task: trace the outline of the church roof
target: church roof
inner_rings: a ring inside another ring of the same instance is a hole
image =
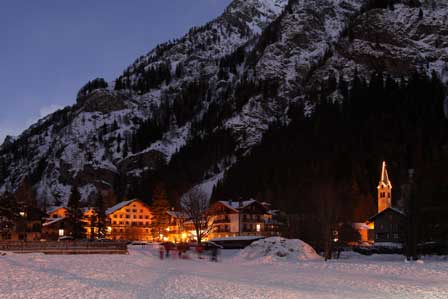
[[[387,168],[386,163],[387,162],[383,161],[382,166],[381,176],[378,188],[383,187],[387,187],[392,188],[392,186],[388,176]]]
[[[389,211],[389,210],[397,214],[399,214],[403,216],[406,216],[406,214],[401,210],[397,208],[391,207],[389,207],[387,208],[373,216],[369,218],[369,221],[372,221],[387,211]]]

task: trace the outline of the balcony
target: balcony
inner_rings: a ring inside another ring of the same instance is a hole
[[[230,223],[230,219],[229,218],[225,218],[223,219],[218,219],[214,221],[215,224]]]

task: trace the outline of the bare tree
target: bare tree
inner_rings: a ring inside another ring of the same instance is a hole
[[[338,193],[336,185],[332,179],[324,179],[319,183],[317,184],[315,192],[316,192],[317,207],[320,221],[320,228],[322,236],[323,243],[324,255],[325,260],[331,259],[333,251],[334,240],[336,236],[334,234],[337,229],[337,221],[339,217],[340,213],[340,206],[338,200]]]
[[[183,212],[184,212],[188,220],[192,222],[196,232],[197,240],[198,244],[201,244],[202,239],[208,235],[212,231],[214,227],[214,223],[212,215],[208,212],[209,201],[208,197],[199,187],[195,187],[183,196],[181,204]]]

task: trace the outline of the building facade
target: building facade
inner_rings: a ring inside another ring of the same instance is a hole
[[[401,243],[405,241],[405,234],[404,236],[406,218],[405,214],[401,211],[395,208],[389,207],[377,214],[370,218],[370,222],[374,223],[374,239],[375,243]]]
[[[214,229],[210,235],[209,239],[226,237],[243,236],[269,236],[274,234],[272,222],[272,215],[268,213],[267,207],[255,200],[249,200],[245,201],[219,201],[212,204],[209,211],[212,216],[214,225]]]
[[[126,201],[120,203],[106,210],[106,214],[109,220],[108,233],[108,238],[115,240],[128,240],[149,241],[153,240],[151,229],[151,213],[150,208],[147,204],[135,198],[134,200]]]

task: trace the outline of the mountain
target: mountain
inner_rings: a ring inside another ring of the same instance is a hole
[[[78,185],[84,200],[92,199],[99,190],[108,191],[117,198],[138,196],[149,200],[154,185],[162,180],[167,186],[171,200],[175,202],[184,191],[199,183],[209,194],[219,179],[229,180],[230,170],[252,155],[252,151],[273,127],[286,128],[295,119],[290,115],[297,105],[303,105],[302,114],[311,115],[316,108],[318,97],[328,97],[337,101],[346,98],[341,90],[331,87],[358,77],[368,80],[373,73],[380,72],[394,79],[409,78],[415,72],[430,74],[433,70],[442,81],[446,81],[448,74],[448,5],[438,1],[308,0],[234,0],[220,17],[199,28],[194,28],[182,38],[160,45],[134,62],[114,82],[108,83],[100,79],[92,80],[80,90],[74,105],[53,113],[32,126],[15,139],[8,139],[0,148],[0,192],[15,192],[20,189],[32,189],[41,203],[46,205],[67,201],[72,184]]]

